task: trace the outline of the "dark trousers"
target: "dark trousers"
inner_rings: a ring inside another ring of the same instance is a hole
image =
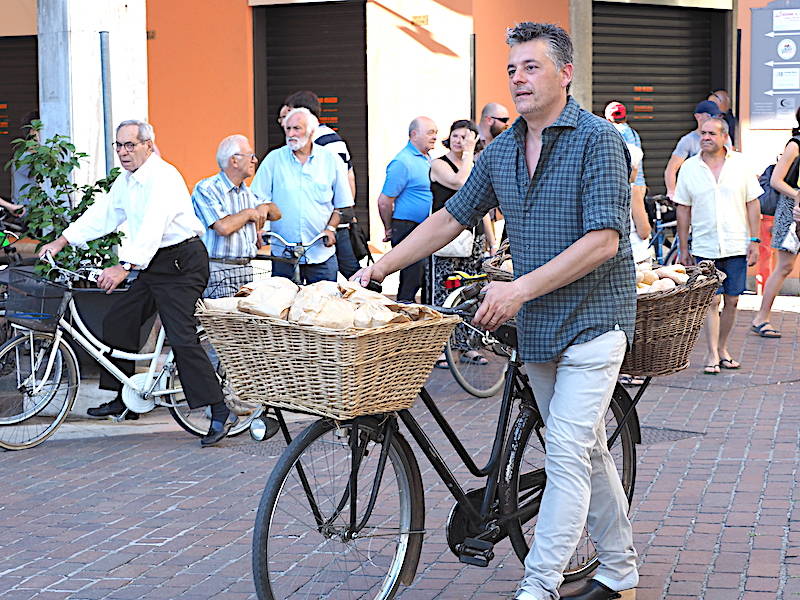
[[[423,259],[401,270],[399,277],[399,284],[397,300],[401,302],[415,302],[416,295],[422,284],[425,260]],[[396,246],[410,234],[419,224],[413,221],[393,219],[392,226],[391,243],[393,247]]]
[[[161,249],[156,253],[147,269],[142,271],[126,293],[120,295],[103,322],[104,341],[114,347],[131,352],[138,351],[139,333],[142,325],[154,312],[158,311],[172,349],[188,404],[192,408],[223,402],[223,395],[211,362],[199,342],[194,314],[196,303],[203,293],[209,277],[208,255],[205,246],[197,237],[187,242]],[[122,384],[103,370],[99,381],[102,389],[121,390]],[[114,364],[128,376],[134,374],[134,362],[114,359]]]
[[[354,253],[350,237],[350,228],[338,228],[336,234],[336,254],[338,265],[338,270],[346,279],[350,279],[361,267]]]
[[[333,255],[323,263],[309,264],[300,264],[300,272],[301,284],[306,285],[315,283],[319,281],[326,280],[335,282],[337,279],[337,272],[338,268],[336,255]],[[272,276],[294,279],[294,267],[288,263],[273,261],[272,268]]]

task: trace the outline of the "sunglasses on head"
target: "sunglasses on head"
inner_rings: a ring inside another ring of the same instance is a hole
[[[497,120],[503,123],[507,123],[509,121],[509,117],[495,117],[493,116],[489,118],[491,118],[495,120]]]

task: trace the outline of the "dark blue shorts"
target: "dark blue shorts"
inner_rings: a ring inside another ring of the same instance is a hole
[[[696,256],[695,259],[697,263],[703,260],[709,260],[713,261],[717,269],[726,274],[726,277],[722,284],[716,292],[716,294],[723,294],[731,296],[739,296],[746,290],[747,265],[746,256],[736,256],[714,259],[708,259]]]

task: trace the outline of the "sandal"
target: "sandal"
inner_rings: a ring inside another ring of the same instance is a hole
[[[469,351],[463,354],[462,355],[459,360],[463,363],[478,365],[482,366],[488,364],[488,360],[486,358],[476,351]],[[472,356],[469,355],[473,352]]]
[[[631,386],[642,386],[645,382],[645,378],[643,377],[627,375],[628,374],[623,374],[619,376],[619,381],[622,385]]]
[[[770,326],[769,321],[761,323],[760,325],[751,325],[751,332],[763,338],[781,338],[782,334],[777,330]]]
[[[719,363],[719,366],[723,369],[732,370],[739,369],[742,365],[733,359],[726,358],[722,358]]]
[[[720,372],[720,365],[718,364],[714,364],[712,365],[707,365],[703,370],[703,374],[710,375],[718,375]]]
[[[434,364],[434,368],[441,369],[449,369],[450,367],[447,358],[438,358]]]

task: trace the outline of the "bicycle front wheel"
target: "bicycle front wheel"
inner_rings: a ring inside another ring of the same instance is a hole
[[[538,411],[523,408],[517,419],[510,435],[502,472],[511,467],[510,481],[503,476],[500,481],[500,493],[504,505],[503,514],[512,515],[519,511],[519,515],[507,523],[509,538],[520,561],[524,562],[534,538],[538,512],[546,482],[544,467],[544,433]],[[622,483],[629,505],[633,496],[636,465],[634,438],[629,421],[616,440],[610,451]],[[563,573],[566,582],[583,578],[598,566],[597,552],[588,532],[584,527],[576,550]],[[618,425],[624,415],[624,406],[629,406],[630,399],[623,387],[617,384],[605,417],[606,434],[608,438],[618,429]]]
[[[387,448],[384,444],[383,429],[376,418],[361,418],[350,422],[317,421],[305,429],[287,448],[272,471],[259,506],[253,535],[253,570],[258,599],[266,600],[336,598],[387,599],[393,598],[400,584],[411,584],[421,549],[424,524],[424,505],[421,479],[416,459],[407,443],[395,429]],[[350,476],[356,462],[356,489],[350,490]],[[352,528],[353,522],[364,526]]]
[[[55,346],[55,335],[48,333],[29,331],[15,337],[0,348],[0,447],[9,450],[17,450],[33,447],[43,442],[55,432],[66,417],[74,402],[78,386],[78,368],[74,354],[63,339]]]
[[[187,432],[200,437],[204,436],[208,433],[211,422],[210,408],[206,406],[193,409],[188,405],[184,393],[172,393],[168,397],[170,413],[177,423]],[[225,395],[234,394],[225,377],[224,368],[220,362],[216,352],[209,340],[207,334],[203,332],[200,336],[200,342],[210,360]],[[258,407],[245,414],[239,415],[239,419],[230,429],[228,437],[238,435],[247,430],[252,420],[261,415],[263,411],[263,407]],[[167,389],[173,389],[181,387],[179,376],[176,369],[167,379]]]
[[[450,369],[456,381],[465,391],[474,396],[484,398],[497,394],[503,385],[509,355],[504,353],[492,334],[465,321],[463,321],[456,326],[446,344],[445,353]],[[465,301],[462,295],[462,290],[456,290],[445,300],[444,307],[457,306]]]

